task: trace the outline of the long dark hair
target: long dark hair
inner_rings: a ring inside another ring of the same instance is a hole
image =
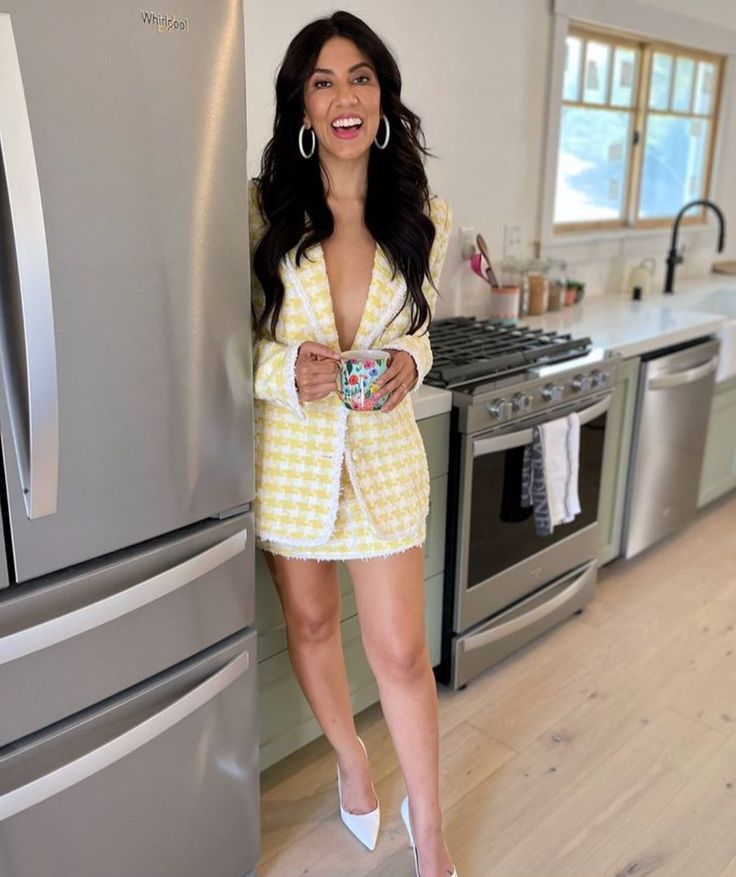
[[[347,11],[338,11],[327,18],[318,19],[305,26],[291,41],[277,74],[275,114],[273,136],[263,152],[260,175],[255,181],[257,202],[268,229],[254,251],[254,271],[264,291],[266,306],[257,319],[258,330],[264,328],[270,314],[270,333],[274,337],[285,290],[277,269],[283,256],[297,244],[296,261],[298,265],[306,249],[329,237],[334,231],[333,216],[326,202],[317,149],[314,159],[304,160],[297,146],[304,110],[303,90],[325,42],[336,35],[349,39],[373,62],[380,87],[381,109],[390,122],[390,138],[386,149],[371,147],[368,168],[368,182],[364,213],[365,226],[387,254],[394,276],[399,270],[406,280],[407,294],[404,304],[411,300],[410,333],[415,333],[430,317],[429,307],[422,290],[425,275],[434,286],[429,269],[429,255],[436,231],[429,215],[429,189],[422,156],[430,156],[418,116],[401,102],[401,77],[396,61],[384,43],[364,21]]]

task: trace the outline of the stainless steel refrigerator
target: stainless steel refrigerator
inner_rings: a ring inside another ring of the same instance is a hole
[[[3,547],[0,557],[0,876],[11,877],[241,877],[253,874],[260,850],[258,730],[254,596],[252,413],[250,354],[244,46],[241,0],[180,0],[162,12],[125,0],[0,0],[0,489]]]

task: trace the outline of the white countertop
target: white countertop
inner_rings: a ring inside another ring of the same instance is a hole
[[[421,420],[439,414],[445,413],[450,411],[452,406],[452,394],[450,391],[430,386],[423,384],[415,391],[411,395],[416,420]]]
[[[585,298],[579,304],[539,316],[521,318],[520,324],[590,337],[594,345],[627,358],[717,332],[728,322],[728,318],[718,313],[710,313],[696,309],[704,293],[732,288],[736,299],[736,281],[726,277],[715,280],[709,277],[704,279],[682,281],[673,295],[655,294],[643,301],[632,301],[628,295],[607,295]]]

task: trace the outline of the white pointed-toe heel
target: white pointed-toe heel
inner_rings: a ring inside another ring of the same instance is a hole
[[[343,808],[339,764],[337,770],[337,779],[341,819],[348,829],[371,851],[375,849],[380,823],[380,807],[374,787],[371,783],[377,804],[374,810],[361,814],[354,814]],[[362,739],[358,737],[360,743],[367,755],[367,751]]]
[[[421,877],[419,869],[418,858],[418,853],[415,846],[410,823],[409,810],[409,800],[407,795],[401,802],[400,810],[401,816],[407,830],[409,837],[409,842],[413,852],[414,858],[415,873],[416,877]],[[456,869],[454,867],[450,877],[458,877]]]

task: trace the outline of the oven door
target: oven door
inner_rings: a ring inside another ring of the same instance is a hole
[[[454,631],[458,633],[508,607],[553,579],[596,557],[598,548],[597,518],[600,482],[603,463],[607,415],[612,396],[611,391],[575,404],[568,403],[509,425],[462,438],[458,513],[459,518],[454,611]],[[532,426],[578,411],[581,425],[578,487],[581,511],[571,522],[556,526],[550,536],[537,536],[532,509],[521,507],[521,483],[524,449],[532,440]]]

